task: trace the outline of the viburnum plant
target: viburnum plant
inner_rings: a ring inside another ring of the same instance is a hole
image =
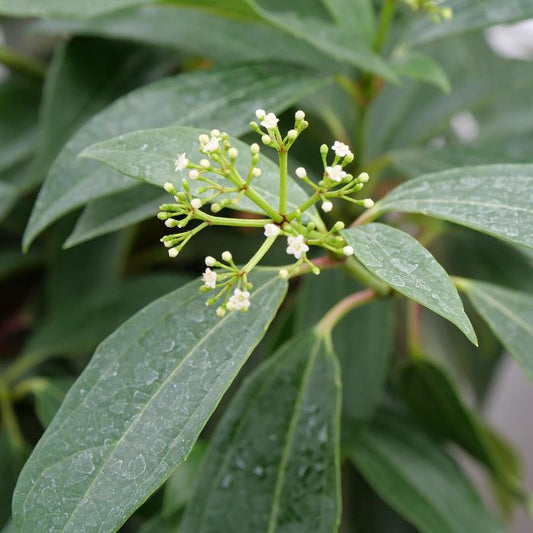
[[[0,529],[5,532],[312,533],[351,532],[502,533],[516,508],[533,508],[517,451],[479,414],[500,360],[508,355],[533,377],[533,258],[532,58],[505,59],[489,47],[485,27],[533,18],[533,3],[489,0],[299,0],[151,1],[127,0],[0,0],[7,45],[0,46],[0,60],[9,70],[0,88],[0,284]],[[463,468],[465,455],[485,472],[492,498],[481,497]],[[47,19],[14,21],[9,16]],[[30,57],[21,51],[43,50]]]

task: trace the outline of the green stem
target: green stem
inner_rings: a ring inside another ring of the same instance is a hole
[[[280,175],[280,184],[279,207],[279,211],[281,215],[285,215],[287,207],[287,176],[288,156],[288,152],[282,147],[278,152],[279,159]]]
[[[318,334],[324,337],[329,337],[331,332],[341,319],[354,309],[374,300],[377,296],[376,292],[371,289],[367,289],[354,293],[344,298],[331,308],[317,325],[316,330]]]
[[[303,213],[317,202],[320,200],[320,195],[317,193],[315,193],[310,197],[295,210],[286,217],[289,222],[295,218],[298,210],[301,213]]]
[[[25,441],[19,426],[16,416],[12,407],[8,383],[4,380],[0,380],[0,412],[2,416],[2,423],[6,430],[9,439],[14,447],[20,448],[24,447]]]
[[[377,204],[372,208],[367,210],[356,219],[350,226],[350,228],[356,227],[367,223],[371,222],[377,218],[382,214],[378,209],[376,209]]]
[[[371,288],[380,296],[385,296],[389,294],[391,290],[389,286],[377,278],[372,274],[360,263],[353,257],[349,257],[345,262],[343,266],[345,271],[364,285]]]
[[[382,52],[383,48],[385,44],[388,33],[389,28],[391,23],[394,16],[395,6],[395,0],[385,0],[381,11],[380,16],[379,24],[376,36],[374,43],[374,50],[378,53]]]
[[[15,72],[26,75],[39,80],[43,80],[46,73],[46,69],[44,65],[32,58],[23,55],[8,46],[0,45],[0,63]]]
[[[23,375],[41,363],[54,356],[55,355],[45,352],[33,351],[35,352],[28,352],[17,358],[4,374],[4,378],[8,383],[12,383],[18,379]]]
[[[26,379],[14,386],[11,393],[11,397],[15,402],[21,399],[27,395],[31,393],[35,394],[45,388],[48,382],[46,378],[40,377],[34,377]]]
[[[272,219],[247,219],[224,217],[213,216],[201,211],[197,211],[195,217],[206,222],[213,225],[227,226],[242,227],[262,227],[268,223],[272,223]]]
[[[251,270],[255,267],[268,251],[276,240],[277,236],[273,236],[266,239],[258,250],[254,255],[243,268],[243,272],[247,274],[251,272]]]

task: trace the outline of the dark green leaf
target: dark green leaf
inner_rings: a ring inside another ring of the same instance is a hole
[[[150,128],[173,124],[218,127],[238,136],[248,130],[250,120],[256,107],[277,111],[284,109],[329,81],[326,77],[310,74],[293,66],[251,64],[242,66],[234,66],[187,74],[157,82],[137,90],[118,100],[84,125],[66,145],[52,166],[41,190],[25,233],[24,245],[26,249],[36,236],[58,218],[89,201],[133,187],[136,183],[91,161],[77,159],[79,152],[95,142],[141,128]]]
[[[126,519],[171,473],[187,456],[207,420],[254,347],[264,334],[284,296],[287,285],[277,274],[258,273],[251,278],[254,283],[250,310],[245,314],[233,312],[219,320],[212,307],[205,306],[206,296],[199,292],[199,282],[195,281],[161,298],[142,310],[118,329],[100,345],[88,366],[69,392],[58,413],[33,452],[19,479],[13,505],[14,522],[20,532],[46,531],[53,528],[72,531],[115,531]],[[74,440],[67,435],[77,435]]]
[[[408,27],[402,40],[412,43],[419,43],[484,28],[493,25],[510,23],[533,17],[533,5],[527,0],[515,0],[503,2],[499,0],[448,0],[445,4],[453,9],[453,17],[450,21],[446,21],[436,24],[428,17],[422,17],[414,18],[412,22]]]
[[[172,182],[179,190],[183,173],[176,173],[174,162],[176,158],[176,152],[184,152],[197,163],[202,155],[197,155],[199,146],[198,137],[207,130],[176,126],[157,129],[140,131],[120,136],[91,146],[83,151],[80,156],[103,162],[124,175],[163,187],[166,182]],[[276,207],[279,203],[279,167],[263,155],[258,164],[262,171],[261,178],[253,182],[252,186],[271,206]],[[251,155],[248,145],[230,137],[231,145],[238,149],[239,156],[235,164],[241,176],[246,176],[251,165]],[[309,198],[296,181],[288,180],[288,210],[294,210]],[[238,204],[230,207],[242,210],[263,214],[262,210],[248,198],[242,197]],[[197,189],[206,185],[199,181],[191,181],[190,186],[192,194],[199,197],[209,197],[213,192],[198,193]],[[207,174],[209,178],[221,184],[228,182],[219,176]],[[223,194],[218,199],[224,199]]]
[[[445,72],[436,61],[429,56],[418,51],[398,49],[393,56],[393,65],[398,74],[425,82],[436,86],[446,93],[450,92],[451,89],[450,82]]]
[[[23,354],[30,354],[34,357],[44,357],[50,355],[72,355],[90,352],[108,335],[140,309],[159,296],[184,283],[186,277],[173,275],[154,274],[119,282],[101,287],[69,307],[68,311],[63,307],[40,325],[30,337],[24,348]]]
[[[48,427],[58,410],[65,397],[66,394],[74,382],[73,378],[55,378],[53,379],[47,379],[34,391],[35,399],[35,408],[36,414],[43,427]]]
[[[403,184],[395,189],[375,205],[375,211],[379,214],[390,211],[397,211],[419,213],[457,223],[517,244],[533,247],[533,208],[530,197],[533,193],[533,165],[488,165],[484,166],[459,168],[423,176]]]
[[[375,32],[376,20],[374,9],[371,0],[323,0],[324,4],[330,12],[332,17],[339,26],[344,29],[353,33],[357,36],[364,39],[367,43],[372,44]]]
[[[0,221],[4,219],[15,204],[18,197],[18,191],[16,187],[9,183],[5,183],[0,180]]]
[[[329,533],[336,530],[340,519],[339,484],[339,436],[340,384],[334,355],[329,353],[323,341],[309,331],[285,345],[247,380],[231,403],[213,437],[194,497],[187,509],[180,529],[182,533],[201,533],[225,531],[266,531],[271,532],[308,531]]]
[[[348,243],[354,248],[356,257],[376,276],[404,295],[423,305],[452,322],[464,333],[471,342],[477,345],[477,338],[470,321],[464,311],[462,302],[453,284],[445,271],[426,248],[407,233],[386,225],[374,223],[342,232]]]
[[[435,362],[425,359],[417,358],[402,366],[400,377],[404,396],[411,407],[422,419],[427,427],[431,428],[438,436],[454,441],[487,467],[496,481],[506,489],[512,492],[519,490],[518,471],[509,469],[508,457],[515,455],[513,450],[497,435],[485,425],[478,415],[465,404],[451,378],[442,367]]]
[[[342,380],[342,415],[351,423],[355,421],[366,421],[371,418],[382,396],[386,374],[392,350],[393,331],[393,309],[391,300],[371,303],[354,310],[334,328],[332,337],[335,351],[340,361]],[[297,302],[295,324],[298,330],[314,326],[332,306],[349,294],[361,288],[339,269],[323,270],[318,278],[305,278]]]
[[[352,444],[347,453],[369,483],[384,500],[424,533],[463,533],[467,532],[504,533],[503,528],[485,507],[465,476],[452,459],[442,451],[438,443],[428,436],[422,428],[399,412],[383,412]]]
[[[122,229],[157,215],[159,205],[168,201],[170,195],[161,192],[160,188],[149,185],[143,185],[90,202],[79,217],[71,234],[65,242],[64,247],[68,248],[102,235]]]
[[[529,294],[500,287],[487,283],[470,280],[461,281],[461,286],[476,309],[487,322],[496,335],[530,378],[533,379],[533,297]]]

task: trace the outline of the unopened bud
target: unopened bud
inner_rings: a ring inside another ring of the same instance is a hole
[[[257,143],[253,143],[250,147],[250,152],[253,154],[258,154],[260,151],[260,147]]]
[[[201,134],[198,139],[201,144],[207,144],[209,141],[209,136],[205,134]]]
[[[235,148],[233,147],[228,150],[228,155],[230,159],[236,159],[238,155],[238,150]]]
[[[191,200],[191,207],[194,209],[200,209],[202,206],[202,200],[198,198],[195,198]]]
[[[222,254],[222,259],[227,262],[230,262],[232,259],[232,254],[228,251],[224,251]]]
[[[289,275],[289,274],[288,270],[285,269],[281,269],[279,272],[279,276],[283,279],[287,279]]]
[[[298,110],[295,114],[295,119],[299,121],[304,119],[305,118],[305,114],[304,111],[300,110]]]
[[[175,191],[173,184],[169,182],[166,182],[164,185],[164,189],[166,192],[171,194],[174,193],[174,189]]]
[[[295,171],[297,177],[300,178],[304,178],[307,176],[306,171],[307,170],[303,167],[298,167]]]
[[[215,266],[216,261],[214,257],[210,256],[208,256],[205,258],[205,262],[206,266],[211,267]]]
[[[345,256],[351,256],[354,254],[354,250],[353,247],[349,246],[345,246],[342,251]]]
[[[188,173],[189,178],[192,180],[196,180],[199,176],[199,173],[195,168]]]
[[[253,169],[252,174],[256,178],[261,176],[262,172],[262,170],[261,169],[256,167],[256,168]]]
[[[357,179],[361,182],[364,183],[368,182],[370,178],[367,172],[361,172],[363,173],[359,174]]]
[[[288,131],[287,136],[290,140],[294,140],[297,138],[298,134],[296,130],[292,129]]]
[[[371,199],[368,198],[363,200],[363,206],[366,208],[372,208],[374,205],[374,201]]]
[[[271,144],[272,140],[270,136],[266,134],[264,134],[261,138],[263,144],[267,145]]]

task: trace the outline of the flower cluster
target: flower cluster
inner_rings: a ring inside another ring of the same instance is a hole
[[[409,6],[412,10],[417,11],[419,10],[424,11],[429,15],[433,22],[437,23],[443,20],[450,20],[453,15],[452,9],[445,6],[438,6],[443,0],[403,0],[403,2]]]
[[[165,190],[174,196],[175,203],[161,204],[158,216],[170,228],[178,228],[177,232],[165,236],[161,239],[171,257],[176,257],[194,235],[211,225],[262,228],[266,240],[244,267],[235,265],[231,252],[224,252],[220,260],[210,256],[205,259],[206,269],[202,276],[202,291],[216,291],[215,295],[207,300],[206,305],[217,304],[217,315],[224,316],[228,310],[247,311],[250,305],[250,293],[252,286],[248,279],[249,274],[262,259],[277,239],[286,238],[286,253],[294,258],[293,263],[280,269],[278,274],[285,279],[307,270],[317,274],[321,271],[307,256],[312,246],[323,248],[337,258],[353,255],[353,250],[340,234],[345,224],[339,220],[328,230],[314,206],[319,203],[323,212],[328,213],[334,209],[334,201],[343,200],[368,208],[374,206],[371,199],[355,199],[352,195],[361,190],[370,177],[364,172],[354,176],[346,169],[355,158],[349,146],[336,140],[331,147],[323,145],[320,150],[324,170],[313,181],[303,166],[295,170],[297,178],[311,188],[312,192],[308,199],[296,208],[288,209],[291,204],[287,198],[287,155],[291,146],[308,125],[303,111],[296,111],[294,126],[283,136],[278,127],[279,118],[273,113],[258,109],[255,114],[260,123],[252,122],[250,127],[260,135],[263,144],[276,150],[279,158],[279,205],[273,206],[257,190],[254,182],[262,176],[262,170],[258,165],[261,157],[259,144],[253,143],[249,148],[248,162],[239,157],[239,151],[232,143],[228,134],[215,129],[199,136],[199,151],[204,157],[196,164],[185,153],[178,153],[174,163],[175,173],[187,173],[187,177],[182,177],[180,190],[170,181],[164,185]],[[244,218],[218,216],[219,212],[225,208],[239,208],[244,198],[255,205],[254,212],[262,212],[265,218]],[[192,222],[196,223],[192,229],[185,229]]]

